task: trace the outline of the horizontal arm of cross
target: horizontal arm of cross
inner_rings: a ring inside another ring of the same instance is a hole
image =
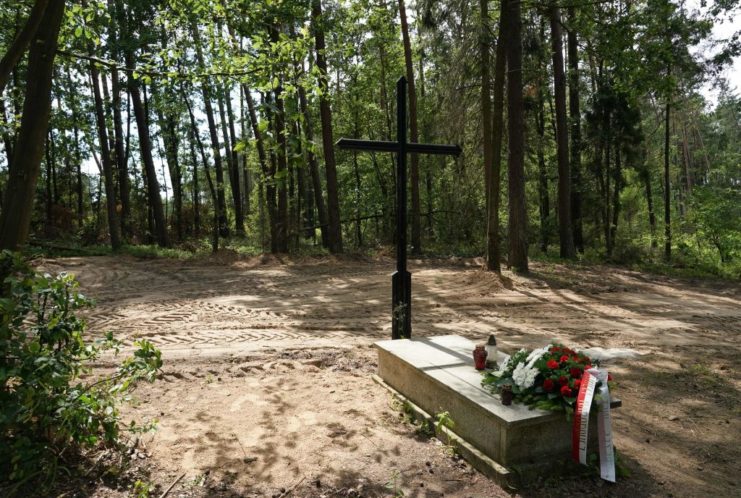
[[[368,151],[391,152],[399,152],[399,142],[352,139],[342,138],[337,141],[335,145],[341,149]],[[415,153],[460,156],[462,149],[457,145],[428,144],[410,143],[406,143],[406,151],[409,153]]]

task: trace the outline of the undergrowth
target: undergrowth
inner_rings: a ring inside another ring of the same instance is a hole
[[[75,314],[78,310],[93,303],[78,291],[78,284],[72,276],[63,273],[55,276],[37,273],[17,254],[2,252],[0,256],[0,452],[0,496],[28,496],[32,493],[41,493],[50,487],[61,472],[70,476],[73,461],[82,450],[109,448],[117,452],[124,449],[124,432],[142,430],[135,424],[123,426],[120,420],[118,406],[138,380],[153,381],[162,364],[160,351],[147,341],[138,341],[132,355],[122,360],[115,372],[108,375],[92,375],[91,365],[105,351],[119,352],[121,345],[110,333],[95,342],[85,336],[85,323]]]

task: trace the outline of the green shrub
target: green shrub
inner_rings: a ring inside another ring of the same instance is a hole
[[[147,341],[139,341],[132,356],[124,360],[114,373],[104,376],[91,376],[92,380],[84,380],[80,377],[91,372],[90,364],[108,349],[117,354],[120,345],[110,334],[94,343],[84,339],[85,323],[74,314],[79,309],[92,303],[78,291],[78,284],[72,276],[63,273],[57,276],[36,273],[18,255],[4,252],[0,254],[0,274],[2,285],[0,292],[0,466],[0,495],[17,493],[26,484],[39,482],[43,486],[50,485],[64,461],[62,457],[74,455],[77,450],[102,444],[121,449],[118,403],[138,379],[152,381],[162,364],[160,352]]]

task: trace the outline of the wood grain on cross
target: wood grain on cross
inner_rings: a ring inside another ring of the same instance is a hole
[[[335,143],[340,149],[367,151],[392,152],[397,154],[396,202],[397,210],[396,218],[397,262],[396,272],[392,276],[392,339],[411,338],[411,275],[407,269],[407,186],[406,153],[416,153],[459,156],[462,149],[457,145],[407,143],[406,97],[407,93],[407,82],[405,77],[401,77],[397,83],[397,141],[379,141],[341,138]]]

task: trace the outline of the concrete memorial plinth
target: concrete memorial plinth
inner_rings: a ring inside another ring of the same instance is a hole
[[[482,387],[482,373],[474,369],[472,354],[475,344],[461,336],[450,335],[409,340],[390,340],[377,342],[380,379],[404,398],[430,416],[446,411],[454,423],[452,431],[471,447],[469,451],[482,453],[485,457],[483,463],[475,454],[471,463],[492,477],[499,477],[505,480],[526,480],[557,462],[561,464],[569,459],[571,452],[571,426],[563,413],[529,409],[526,405],[516,403],[506,406],[502,404],[500,398]],[[596,422],[590,421],[590,447],[596,451]],[[482,465],[491,467],[493,461],[495,468],[481,469]],[[500,351],[498,361],[505,357]],[[612,402],[613,406],[618,407],[620,402]]]

